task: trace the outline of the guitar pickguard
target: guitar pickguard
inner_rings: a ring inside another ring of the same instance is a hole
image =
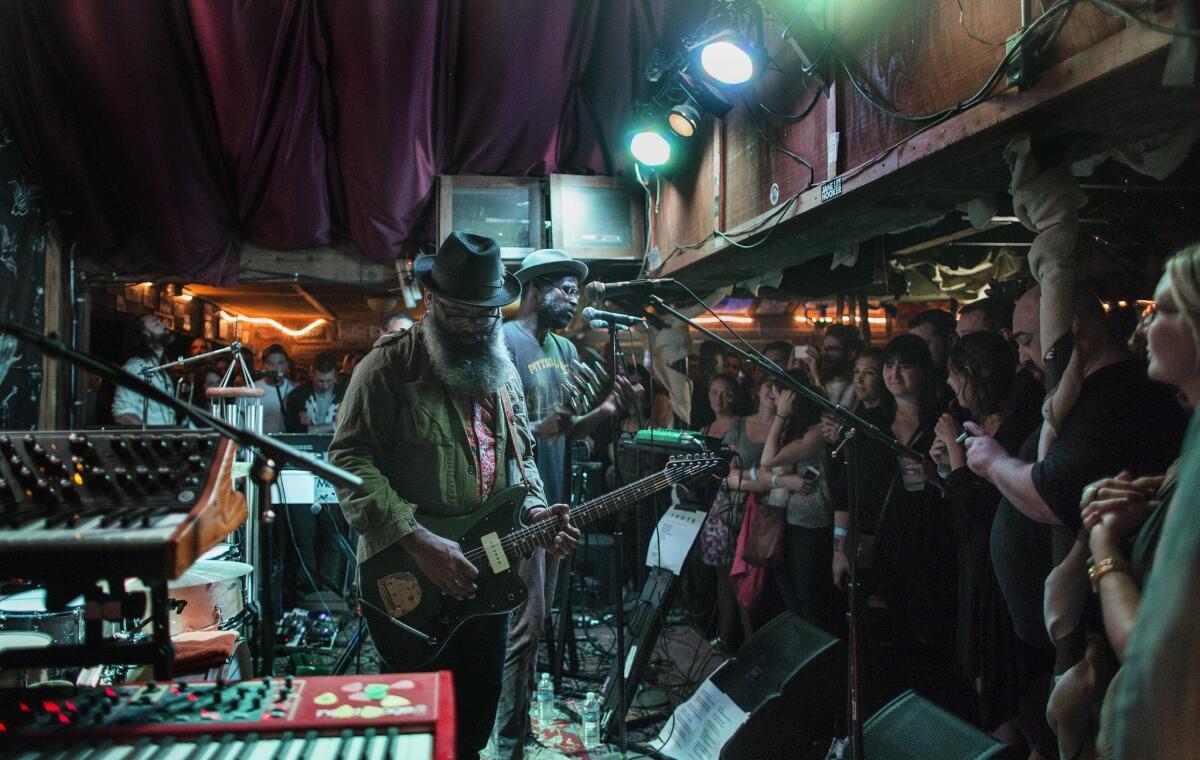
[[[407,572],[396,572],[381,578],[377,581],[379,595],[388,614],[396,618],[401,618],[419,606],[422,594],[419,582],[414,574]]]

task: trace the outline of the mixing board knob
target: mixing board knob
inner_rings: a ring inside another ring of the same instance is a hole
[[[14,494],[9,484],[6,479],[0,477],[0,504],[7,508],[12,508],[16,503]]]
[[[6,457],[11,457],[15,455],[15,449],[11,438],[7,435],[0,435],[0,452]]]
[[[101,467],[97,467],[92,470],[89,478],[85,481],[89,486],[95,490],[103,492],[110,492],[115,486],[115,482],[114,477]]]
[[[51,488],[49,482],[43,479],[37,479],[32,486],[32,497],[35,503],[40,506],[47,506],[52,507],[57,506],[57,497],[55,493]]]
[[[123,490],[127,490],[132,489],[135,485],[135,479],[133,474],[123,467],[115,467],[112,472],[117,487]]]
[[[135,468],[136,478],[137,482],[148,491],[156,489],[156,484],[154,474],[147,465],[139,465]]]
[[[177,475],[175,471],[170,467],[166,466],[159,466],[156,471],[159,484],[165,488],[171,488],[175,483]]]
[[[131,451],[129,447],[129,443],[123,435],[114,435],[111,439],[110,444],[114,452],[116,452],[121,458],[127,458],[131,455]]]
[[[204,469],[204,459],[198,454],[192,454],[188,456],[188,466],[192,472],[198,472]]]
[[[148,454],[150,447],[149,442],[146,437],[138,436],[133,438],[132,447],[135,452],[144,456]]]
[[[80,506],[81,502],[80,495],[73,482],[69,479],[63,478],[58,481],[60,492],[64,498],[65,502],[70,506],[75,507]]]
[[[175,437],[173,441],[175,450],[180,453],[184,453],[190,451],[193,446],[193,442],[191,438],[180,435],[182,436]]]
[[[40,444],[35,442],[31,443],[27,439],[26,444],[26,449],[35,462],[40,464],[45,462],[47,457],[47,450]]]
[[[27,466],[21,465],[18,470],[15,466],[14,468],[21,484],[27,488],[32,488],[37,479],[31,470]]]
[[[78,433],[73,433],[68,438],[69,449],[75,456],[85,460],[93,460],[96,456],[95,446],[86,434]]]

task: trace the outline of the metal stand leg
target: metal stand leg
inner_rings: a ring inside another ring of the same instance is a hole
[[[270,500],[271,488],[277,476],[276,464],[273,460],[262,457],[256,453],[251,467],[250,476],[256,487],[257,495],[257,519],[259,530],[258,542],[259,552],[257,569],[259,610],[259,675],[274,676],[275,621],[272,552],[272,527],[275,517]]]

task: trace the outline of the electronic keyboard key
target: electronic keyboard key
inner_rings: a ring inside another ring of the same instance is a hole
[[[274,738],[258,738],[254,741],[250,741],[250,737],[247,738],[247,751],[245,755],[246,760],[270,760],[276,756],[279,749],[283,743],[282,739]]]
[[[305,755],[308,745],[307,740],[301,737],[297,737],[290,731],[283,733],[284,744],[277,755],[278,760],[301,760]]]
[[[319,737],[310,745],[308,759],[311,760],[334,760],[340,758],[343,741],[342,736],[335,736],[333,737]]]
[[[347,760],[359,760],[363,758],[367,742],[363,736],[356,736],[351,733],[348,737],[345,732],[342,736],[347,737],[346,745],[343,749],[342,756]]]
[[[400,735],[395,757],[416,758],[433,758],[433,738],[432,734],[419,733]]]

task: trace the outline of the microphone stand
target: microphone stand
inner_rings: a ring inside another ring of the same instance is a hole
[[[670,306],[660,296],[649,294],[648,299],[652,305],[682,321],[748,362],[759,367],[786,387],[815,404],[825,412],[834,416],[841,422],[844,438],[838,450],[844,450],[849,488],[848,510],[849,518],[846,546],[850,566],[847,587],[848,652],[847,661],[847,718],[849,726],[850,756],[853,760],[863,760],[860,647],[862,638],[862,623],[859,612],[859,585],[857,560],[860,530],[860,495],[856,468],[861,464],[859,459],[861,436],[865,436],[894,452],[897,456],[920,461],[924,457],[909,446],[903,444],[840,404],[835,403],[793,378],[782,368],[756,351],[749,351],[718,335]]]
[[[624,558],[623,536],[624,512],[619,511],[616,516],[614,536],[614,551],[616,604],[614,614],[616,656],[613,671],[616,677],[617,699],[616,714],[618,747],[623,757],[627,750],[627,723],[626,716],[629,705],[627,701],[626,688],[623,582]],[[610,375],[615,383],[621,365],[619,335],[622,325],[610,319],[600,319],[609,333],[610,363]],[[620,425],[619,418],[615,415],[609,420],[611,435],[614,478],[614,486],[621,487],[620,469],[618,460]],[[611,728],[607,728],[605,732],[611,734]]]
[[[273,599],[270,576],[270,558],[269,527],[275,518],[270,499],[270,486],[281,467],[288,463],[345,488],[357,488],[363,484],[360,477],[311,456],[296,448],[258,433],[233,425],[198,407],[178,399],[143,379],[109,363],[66,345],[55,337],[46,336],[24,326],[0,320],[0,333],[6,333],[35,346],[46,354],[61,359],[167,406],[204,427],[211,427],[243,448],[252,451],[251,477],[259,487],[257,491],[260,550],[260,563],[266,565],[259,588],[260,620],[260,668],[264,676],[273,675],[275,633],[273,615]]]

